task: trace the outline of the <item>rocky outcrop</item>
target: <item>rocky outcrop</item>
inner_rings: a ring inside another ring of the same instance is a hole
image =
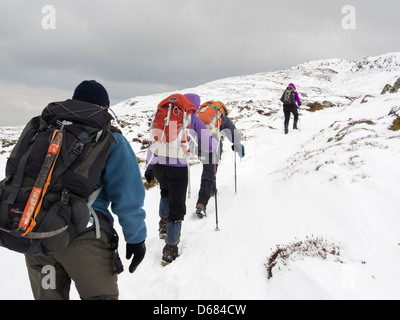
[[[400,88],[400,77],[394,84],[392,87],[390,84],[386,84],[384,88],[383,89],[381,94],[386,94],[387,92],[394,93],[398,92]]]
[[[400,77],[394,84],[392,88],[390,90],[391,93],[395,93],[399,91],[398,90],[400,89]]]
[[[391,92],[389,91],[393,88],[392,87],[390,84],[386,84],[381,93],[382,94],[386,94],[387,92]]]

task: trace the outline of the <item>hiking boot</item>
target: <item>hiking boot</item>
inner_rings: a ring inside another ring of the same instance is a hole
[[[197,216],[201,219],[206,216],[206,210],[204,205],[200,203],[199,202],[196,206],[196,212]]]
[[[167,218],[161,218],[159,224],[159,238],[161,239],[165,239],[167,236]]]
[[[288,134],[289,131],[288,128],[285,128],[285,134]]]
[[[298,128],[297,124],[294,124],[293,127],[294,130],[298,130]]]
[[[163,250],[163,254],[161,262],[162,266],[166,266],[173,262],[177,257],[178,255],[178,249],[177,245],[170,245],[166,244]]]

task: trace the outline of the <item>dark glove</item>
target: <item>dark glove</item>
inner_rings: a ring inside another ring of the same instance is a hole
[[[241,144],[235,144],[231,146],[233,151],[238,153],[239,157],[242,158],[245,156],[245,149],[243,145]]]
[[[154,179],[154,174],[152,170],[147,169],[145,173],[145,178],[148,183],[151,183]]]
[[[133,258],[129,267],[129,272],[132,273],[135,271],[144,258],[146,252],[146,248],[144,240],[143,242],[142,242],[138,244],[133,244],[127,243],[126,248],[126,259],[128,259],[129,260],[133,255]]]

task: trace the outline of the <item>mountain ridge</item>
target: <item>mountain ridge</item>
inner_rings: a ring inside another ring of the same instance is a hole
[[[139,146],[144,141],[143,147],[146,143],[141,135],[148,132],[148,120],[152,115],[159,102],[167,96],[173,93],[196,93],[201,97],[202,101],[213,100],[223,101],[231,111],[230,116],[236,121],[261,121],[259,116],[264,116],[278,114],[282,108],[280,100],[283,91],[290,82],[295,83],[303,103],[302,109],[307,110],[310,104],[316,103],[342,108],[348,106],[355,100],[379,95],[386,84],[395,82],[400,76],[400,53],[391,53],[379,56],[366,58],[357,63],[342,59],[330,59],[307,62],[285,70],[258,73],[251,75],[224,78],[206,83],[197,87],[129,99],[120,103],[113,107],[127,129],[132,139],[138,140]],[[363,67],[355,69],[360,62]],[[386,64],[381,63],[386,60]]]
[[[400,114],[400,92],[380,94],[385,84],[393,84],[400,76],[400,69],[388,62],[388,68],[373,68],[352,72],[348,62],[326,61],[308,67],[222,79],[194,88],[183,89],[181,93],[193,92],[199,94],[203,100],[218,99],[227,103],[237,127],[244,133],[245,158],[235,162],[229,143],[224,142],[224,151],[217,175],[219,232],[215,232],[215,206],[209,203],[207,216],[200,221],[194,213],[202,166],[192,163],[191,170],[192,198],[186,199],[187,213],[183,225],[179,258],[166,268],[161,267],[160,262],[164,242],[159,239],[158,232],[160,191],[158,187],[147,190],[144,207],[147,213],[148,236],[146,240],[147,253],[145,258],[134,274],[124,273],[119,276],[120,299],[179,300],[314,299],[399,299],[400,239],[398,229],[400,222],[397,178],[400,174],[400,131],[389,130],[393,122]],[[121,122],[121,128],[140,160],[145,160],[149,121],[157,105],[168,93],[160,94],[129,99],[113,107]],[[0,299],[32,299],[23,256],[0,248],[0,258],[7,263],[0,264],[1,284]],[[287,136],[283,132],[283,113],[279,98],[289,82],[296,83],[303,103],[298,130],[291,130]],[[21,128],[1,128],[2,148],[0,154],[0,171],[4,172],[6,158]],[[315,112],[306,104],[331,102]],[[238,193],[234,192],[234,167],[236,163]],[[120,245],[120,256],[125,257],[125,246]],[[79,295],[73,291],[71,298],[79,300]],[[119,224],[115,223],[116,230],[122,234]],[[144,165],[141,161],[140,168],[143,174]]]

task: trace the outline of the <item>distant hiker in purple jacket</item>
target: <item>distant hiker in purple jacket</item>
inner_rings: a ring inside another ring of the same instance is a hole
[[[294,84],[290,83],[286,90],[284,92],[281,98],[281,102],[283,102],[284,111],[285,119],[284,125],[285,127],[285,134],[288,134],[289,130],[288,130],[290,118],[290,114],[293,113],[294,117],[294,120],[293,129],[298,129],[297,125],[299,116],[298,109],[302,104],[301,99],[300,101],[299,95]]]
[[[174,261],[178,255],[178,245],[180,241],[182,222],[186,213],[186,198],[188,182],[188,165],[186,159],[179,159],[162,157],[151,153],[149,148],[147,157],[148,165],[145,175],[146,181],[151,182],[156,177],[160,185],[161,193],[161,197],[159,209],[160,220],[159,229],[160,239],[165,239],[166,244],[163,250],[162,265],[167,265]],[[218,142],[210,136],[209,131],[201,120],[197,116],[197,111],[200,105],[200,97],[195,94],[184,94],[189,98],[196,108],[196,113],[191,115],[191,135],[197,135],[197,141],[199,148],[208,153],[213,151],[217,148]]]

